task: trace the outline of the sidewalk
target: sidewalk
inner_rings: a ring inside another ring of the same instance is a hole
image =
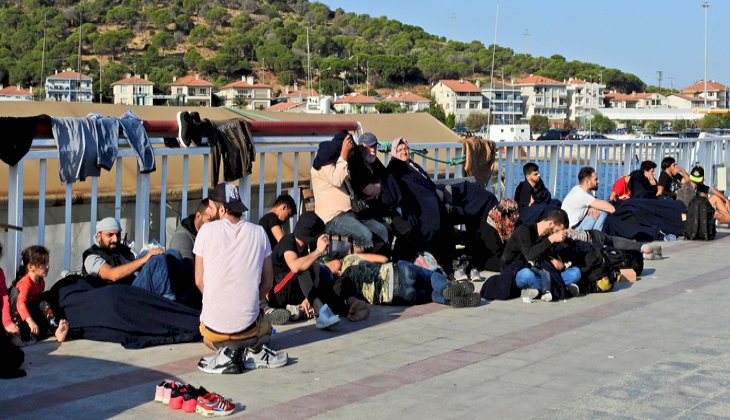
[[[620,283],[617,291],[577,298],[564,302],[527,304],[519,300],[483,303],[481,307],[458,310],[435,304],[406,308],[373,307],[369,319],[360,323],[343,322],[331,331],[316,330],[311,322],[278,327],[271,347],[289,352],[290,364],[282,369],[247,371],[241,375],[209,375],[196,370],[199,357],[210,354],[200,342],[127,351],[117,344],[79,340],[62,344],[46,342],[25,348],[27,377],[0,383],[0,417],[43,418],[149,418],[153,417],[198,418],[152,401],[155,385],[165,378],[176,378],[228,396],[238,405],[234,416],[286,419],[317,417],[330,419],[387,418],[505,418],[525,419],[624,418],[727,418],[730,414],[730,304],[730,233],[722,228],[715,241],[663,243],[664,261],[647,261],[641,280],[634,284]]]

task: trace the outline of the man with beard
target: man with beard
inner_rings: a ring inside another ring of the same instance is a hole
[[[116,283],[129,284],[170,300],[177,300],[171,286],[167,258],[162,248],[152,248],[139,258],[135,258],[129,247],[121,243],[121,237],[122,229],[119,221],[111,216],[98,221],[96,228],[95,245],[83,252],[83,263],[82,274],[86,277],[95,277],[110,283]]]
[[[563,201],[561,208],[568,214],[569,220],[569,228],[580,230],[602,230],[607,214],[611,214],[615,212],[615,208],[607,201],[595,197],[595,192],[598,188],[599,182],[597,174],[594,168],[590,167],[584,167],[579,170],[578,176],[579,184],[572,188]]]

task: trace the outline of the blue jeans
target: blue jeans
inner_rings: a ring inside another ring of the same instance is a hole
[[[576,228],[576,229],[581,230],[597,230],[602,231],[605,220],[607,216],[607,213],[603,211],[599,211],[599,215],[597,219],[587,214],[586,215]]]
[[[155,156],[148,136],[144,128],[142,120],[131,111],[127,111],[119,120],[126,138],[129,144],[135,151],[138,156],[138,165],[141,173],[146,173],[155,171]]]
[[[359,220],[355,214],[351,212],[339,214],[327,223],[326,228],[327,233],[343,235],[351,237],[355,244],[365,249],[373,248],[374,242],[374,234],[386,243],[388,240],[388,231],[386,226],[379,222],[373,219],[368,219],[363,221]]]
[[[158,296],[171,300],[177,300],[171,288],[168,266],[168,256],[164,254],[160,254],[151,257],[138,273],[135,279],[132,283],[132,286],[146,290]]]
[[[444,305],[446,301],[442,293],[444,289],[448,286],[448,280],[439,272],[423,268],[407,261],[402,260],[393,264],[394,268],[397,272],[398,285],[394,285],[394,297],[398,297],[410,304],[426,303],[430,301]]]
[[[546,271],[529,268],[523,268],[517,272],[515,279],[516,286],[521,289],[525,289],[530,288],[537,289],[543,292],[550,290],[550,279],[549,275]],[[561,273],[561,278],[565,286],[578,282],[581,277],[580,269],[576,267],[570,267]]]
[[[94,137],[94,121],[84,118],[52,118],[52,133],[58,144],[59,156],[59,175],[62,183],[72,183],[80,179],[84,179],[89,176],[97,178],[100,174],[100,169],[97,165],[97,149]]]

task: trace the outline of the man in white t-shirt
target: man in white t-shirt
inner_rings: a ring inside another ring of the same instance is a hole
[[[579,185],[573,187],[564,199],[561,207],[568,215],[570,228],[581,230],[602,230],[607,214],[611,214],[615,212],[614,206],[607,201],[595,197],[595,192],[598,188],[599,182],[597,174],[594,168],[590,167],[582,167],[578,174]]]
[[[270,244],[264,229],[260,226],[241,220],[242,213],[248,210],[241,201],[237,187],[222,182],[216,186],[208,197],[215,207],[215,213],[211,222],[204,224],[196,237],[193,252],[195,256],[195,282],[203,295],[200,330],[206,346],[217,351],[214,356],[201,359],[198,367],[206,373],[241,373],[243,368],[278,367],[286,365],[288,358],[287,353],[274,351],[266,346],[273,328],[260,309],[259,302],[271,288],[273,283],[273,273]]]

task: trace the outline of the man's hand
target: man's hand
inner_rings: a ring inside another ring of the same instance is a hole
[[[164,249],[157,247],[153,247],[155,248],[152,248],[147,252],[143,258],[145,259],[145,262],[150,260],[149,259],[153,256],[162,254],[165,252]]]
[[[321,254],[323,254],[327,248],[329,244],[329,239],[328,235],[324,234],[321,234],[317,240],[317,244],[316,251],[317,251]]]
[[[39,328],[37,324],[29,317],[26,321],[32,335],[37,336],[39,335]]]
[[[561,272],[565,270],[565,265],[562,260],[553,258],[551,258],[551,262],[554,268],[559,271]]]
[[[344,140],[343,142],[341,151],[340,156],[343,160],[347,160],[351,152],[354,148],[354,142],[351,135],[348,134]]]
[[[5,330],[8,334],[15,335],[20,333],[20,331],[17,325],[13,323],[11,323],[11,324],[5,327]]]
[[[300,306],[308,318],[310,319],[314,317],[314,311],[310,303],[306,297],[301,303],[299,306]]]
[[[548,240],[552,243],[557,243],[562,242],[566,239],[567,235],[567,231],[566,229],[562,229],[562,230],[552,233],[548,238]]]
[[[349,308],[348,316],[348,320],[355,322],[363,320],[367,318],[369,314],[369,305],[365,302],[359,299],[353,298],[349,298],[352,302]]]
[[[380,194],[382,189],[380,183],[371,183],[366,186],[362,191],[363,195],[368,199],[373,199],[377,198]]]
[[[587,216],[590,216],[597,219],[600,215],[600,211],[594,208],[590,207],[589,207],[587,212]],[[624,199],[622,197],[621,195],[620,199]]]

